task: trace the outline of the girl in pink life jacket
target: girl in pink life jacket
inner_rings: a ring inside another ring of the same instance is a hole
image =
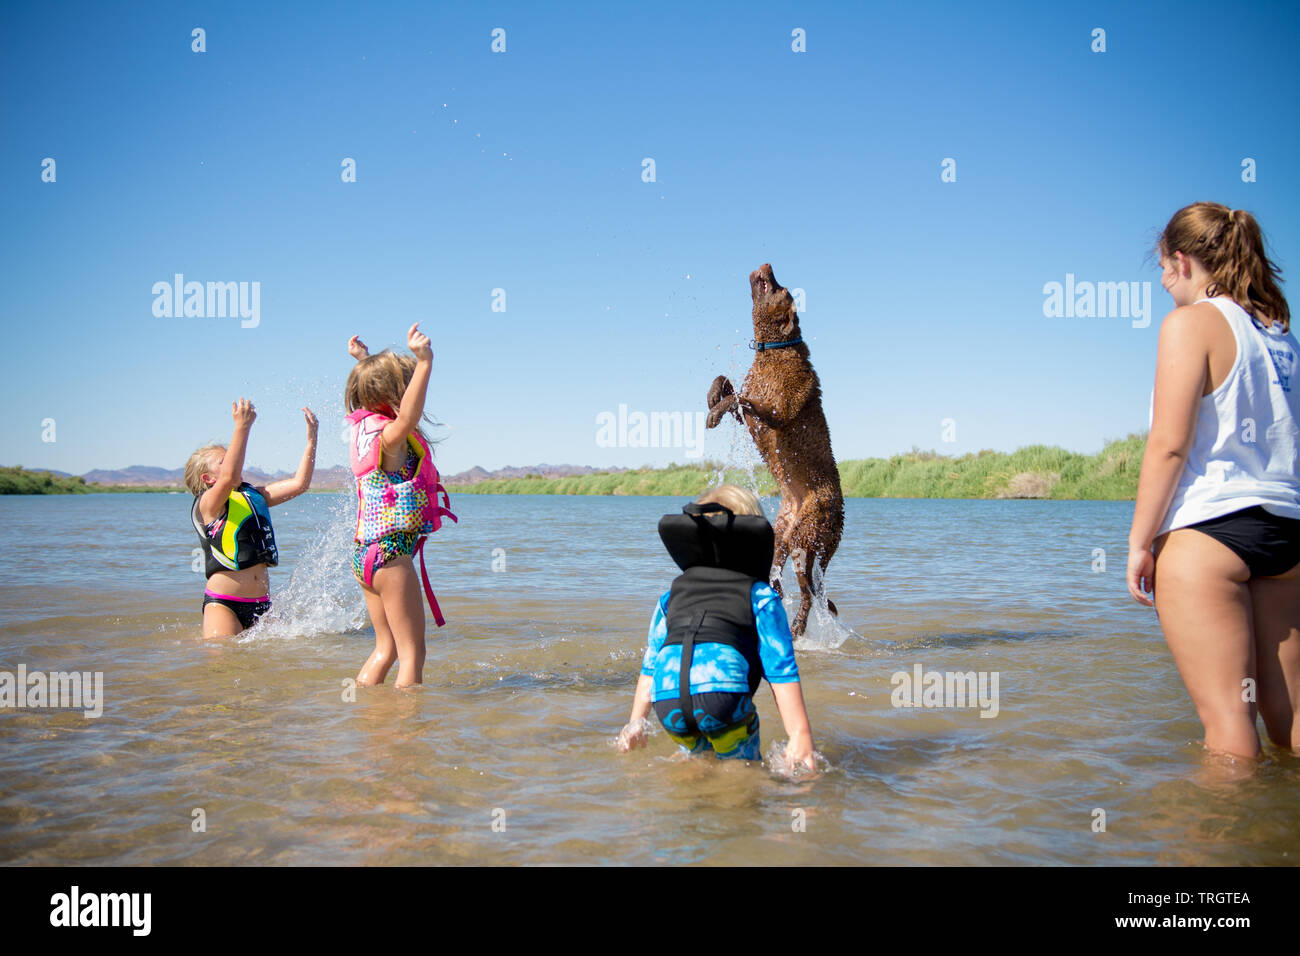
[[[425,626],[421,590],[414,566],[414,555],[419,552],[424,591],[438,627],[445,623],[429,583],[422,550],[426,536],[440,527],[443,516],[454,520],[428,444],[420,430],[432,360],[429,338],[418,331],[418,324],[410,327],[406,341],[414,356],[400,356],[387,350],[372,356],[356,335],[349,341],[349,352],[357,361],[348,378],[345,391],[351,463],[357,482],[358,506],[353,571],[363,591],[376,636],[376,647],[355,678],[360,685],[381,684],[395,661],[399,666],[396,687],[421,683],[425,652]]]

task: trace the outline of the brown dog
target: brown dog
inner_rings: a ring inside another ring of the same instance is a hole
[[[809,574],[815,561],[823,572],[840,543],[843,526],[843,496],[822,405],[820,383],[809,361],[809,349],[802,341],[792,295],[777,283],[769,263],[750,274],[756,356],[738,395],[725,375],[716,377],[709,391],[706,427],[713,429],[727,412],[748,425],[749,432],[780,489],[782,501],[774,529],[776,541],[771,581],[780,595],[780,574],[788,556],[793,556],[802,601],[790,629],[796,638],[804,633],[814,591]]]

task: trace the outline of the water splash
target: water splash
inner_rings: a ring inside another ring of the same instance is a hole
[[[656,727],[647,719],[642,718],[628,723],[622,729],[616,737],[609,740],[608,744],[620,753],[627,753],[635,746],[643,747],[648,738],[656,734]]]
[[[357,507],[355,490],[345,489],[333,496],[329,506],[328,519],[303,551],[286,587],[274,593],[271,611],[241,638],[240,644],[266,639],[295,639],[323,633],[334,634],[360,630],[368,624],[368,618],[362,593],[354,578],[351,561]]]
[[[838,649],[851,637],[862,639],[862,635],[841,622],[837,616],[830,611],[822,568],[818,562],[813,562],[811,574],[812,594],[812,606],[804,634],[793,643],[796,650],[826,651]],[[800,600],[796,577],[792,568],[792,562],[788,562],[782,578],[787,615],[791,620],[797,612]]]
[[[765,765],[772,773],[789,780],[805,780],[812,779],[833,769],[828,759],[818,751],[813,752],[814,769],[810,770],[801,763],[794,763],[786,756],[786,742],[774,741],[769,748],[764,760]]]
[[[759,471],[765,464],[752,440],[747,427],[729,413],[721,421],[719,427],[725,428],[728,442],[727,454],[711,476],[711,485],[715,486],[728,481],[727,471],[733,472],[731,476],[732,482],[754,494],[762,500],[763,496],[760,488]],[[743,380],[747,370],[740,367],[740,345],[733,345],[730,355],[727,376],[738,392],[743,388]],[[779,505],[779,497],[774,504],[767,502],[763,504],[770,521],[774,521]],[[739,472],[738,479],[734,472]]]

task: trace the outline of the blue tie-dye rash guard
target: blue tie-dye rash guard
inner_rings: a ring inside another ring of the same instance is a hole
[[[751,600],[759,641],[759,656],[769,684],[796,682],[799,678],[792,638],[785,609],[773,589],[767,583],[755,582],[751,590]],[[748,664],[741,653],[729,645],[708,642],[695,645],[690,674],[690,693],[749,693]],[[649,629],[641,673],[654,678],[652,700],[657,701],[678,698],[682,645],[663,646],[667,635],[666,611],[671,591],[665,591],[656,606]]]

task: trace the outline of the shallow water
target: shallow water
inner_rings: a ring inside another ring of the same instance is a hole
[[[0,669],[103,671],[105,712],[96,720],[71,710],[0,709],[0,862],[182,864],[549,863],[1289,864],[1300,856],[1299,759],[1273,751],[1252,774],[1205,760],[1198,742],[1202,732],[1150,610],[1131,602],[1122,579],[1131,502],[849,500],[844,540],[827,576],[827,590],[854,635],[839,647],[798,654],[815,738],[833,769],[813,780],[787,780],[766,766],[679,759],[662,732],[634,755],[617,755],[610,743],[626,718],[652,607],[675,573],[655,534],[656,520],[683,499],[457,496],[459,523],[431,537],[426,553],[448,626],[429,631],[425,686],[398,693],[390,686],[343,692],[374,644],[348,564],[351,494],[311,494],[274,512],[283,565],[271,572],[277,618],[238,642],[206,643],[199,634],[202,575],[193,571],[188,494],[1,498]],[[998,716],[981,718],[979,708],[894,708],[890,675],[920,665],[928,671],[998,673]],[[785,737],[767,688],[759,693],[765,750]],[[1093,832],[1096,808],[1106,810],[1106,832]],[[205,811],[205,832],[192,828],[196,808]],[[1106,570],[1094,571],[1096,548],[1105,549]]]

